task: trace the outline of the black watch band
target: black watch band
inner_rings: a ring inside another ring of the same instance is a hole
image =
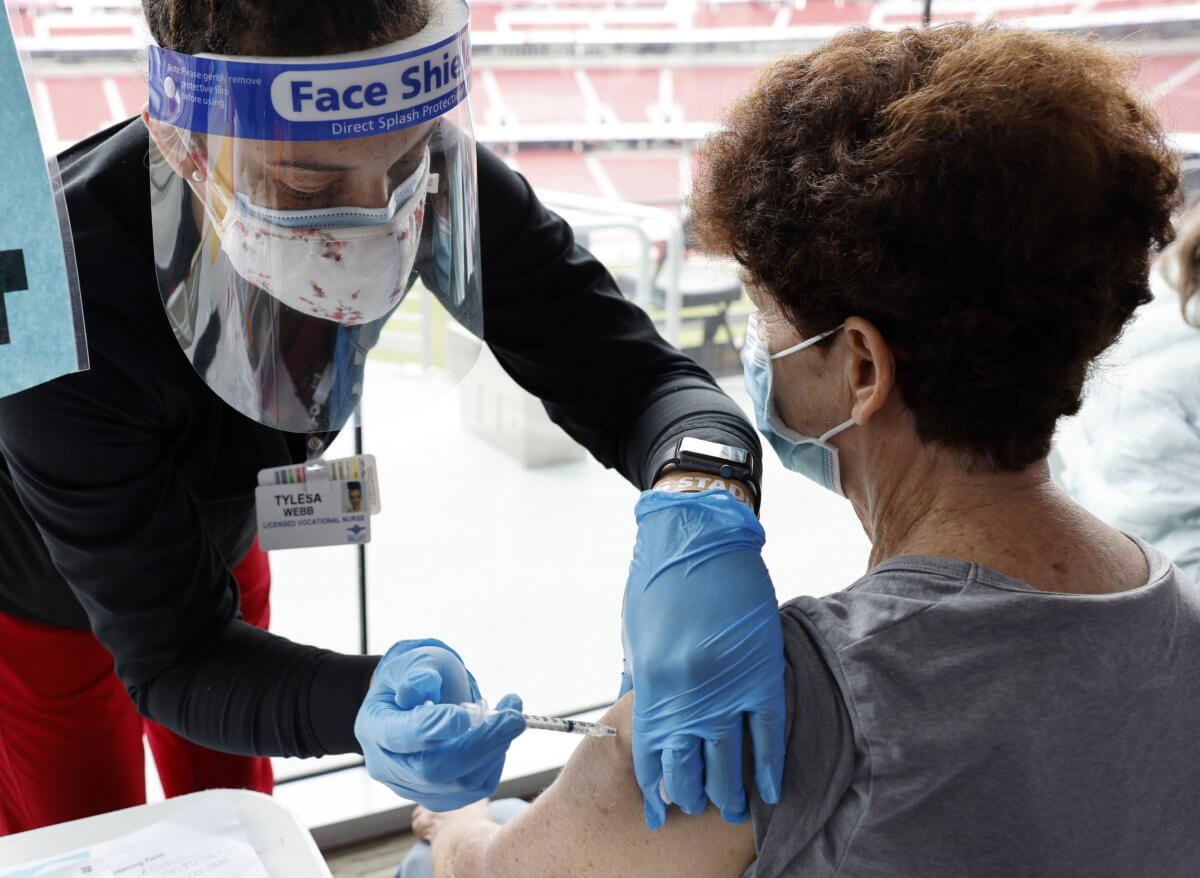
[[[659,467],[652,483],[656,483],[665,475],[675,470],[702,472],[723,479],[739,481],[748,487],[752,496],[752,505],[757,514],[760,498],[759,463],[752,452],[742,448],[719,443],[692,436],[682,436],[675,444],[671,457]]]

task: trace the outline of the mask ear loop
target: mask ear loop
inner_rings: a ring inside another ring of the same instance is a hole
[[[827,445],[829,440],[857,423],[852,416],[844,422],[832,428],[817,438],[816,444]]]
[[[208,163],[208,154],[196,145],[189,134],[184,144],[184,148],[194,169],[188,181],[194,197],[199,200],[206,216],[219,236],[223,237],[233,219],[232,198],[217,181],[215,177],[211,178],[205,171]],[[199,188],[200,184],[205,184],[202,192]],[[224,218],[219,217],[217,207]]]
[[[828,445],[828,441],[857,423],[852,417],[816,437],[806,437],[791,430],[793,441],[804,440],[806,443],[837,450]],[[845,324],[843,323],[832,329],[801,342],[775,354],[769,354],[769,359],[773,361],[790,355],[812,346],[842,330]],[[757,335],[757,321],[754,329]]]
[[[393,216],[416,197],[428,194],[430,182],[430,167],[431,159],[429,150],[426,146],[421,162],[415,171],[405,180],[398,185],[389,198],[389,212]]]
[[[772,360],[779,359],[800,351],[814,345],[838,332],[844,327],[844,323],[832,329],[801,342],[775,354],[769,355]]]

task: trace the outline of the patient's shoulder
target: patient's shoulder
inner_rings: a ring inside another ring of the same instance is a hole
[[[802,596],[782,605],[786,633],[789,621],[807,631],[820,648],[838,650],[904,622],[937,605],[953,601],[961,596],[972,580],[975,568],[970,562],[929,556],[901,556],[878,565],[844,590],[820,597]]]
[[[748,825],[728,825],[712,807],[703,815],[689,816],[671,807],[666,823],[655,833],[646,828],[641,793],[635,780],[631,749],[632,697],[626,696],[606,713],[602,721],[619,729],[616,737],[584,738],[559,777],[528,810],[503,829],[493,849],[494,875],[518,875],[529,878],[570,875],[582,878],[629,875],[655,875],[664,878],[733,878],[740,875],[753,858],[753,841]]]
[[[631,732],[633,696],[627,695],[609,708],[599,721],[617,729],[616,737],[583,737],[564,773],[569,774],[570,788],[586,796],[595,796],[603,790],[603,799],[621,800],[641,794],[635,783],[631,744]]]

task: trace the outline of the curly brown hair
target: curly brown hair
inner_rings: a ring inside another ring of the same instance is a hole
[[[702,151],[691,208],[701,246],[740,261],[753,284],[776,300],[800,332],[809,336],[859,314],[879,326],[897,356],[897,385],[923,441],[966,450],[990,468],[1017,470],[1047,456],[1057,420],[1078,410],[1089,363],[1115,340],[1136,308],[1149,300],[1148,269],[1151,252],[1168,244],[1180,189],[1177,165],[1155,116],[1126,89],[1130,62],[1082,39],[988,26],[956,25],[886,33],[863,28],[845,32],[813,52],[770,65]]]

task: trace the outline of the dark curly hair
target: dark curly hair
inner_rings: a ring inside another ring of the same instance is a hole
[[[1156,117],[1125,88],[1130,62],[1082,39],[990,26],[957,25],[886,33],[863,28],[846,32],[811,53],[774,62],[732,111],[726,127],[703,146],[692,204],[696,234],[705,249],[736,258],[757,288],[774,298],[803,335],[829,329],[856,314],[878,325],[897,356],[897,384],[922,440],[969,451],[990,468],[1019,470],[1047,455],[1058,418],[1078,411],[1089,363],[1115,340],[1136,308],[1149,300],[1148,269],[1151,252],[1168,244],[1180,190],[1177,166]]]
[[[189,54],[206,53],[240,55],[302,56],[364,50],[403,38],[417,32],[428,22],[429,0],[141,0],[147,21],[155,40],[164,48]]]

